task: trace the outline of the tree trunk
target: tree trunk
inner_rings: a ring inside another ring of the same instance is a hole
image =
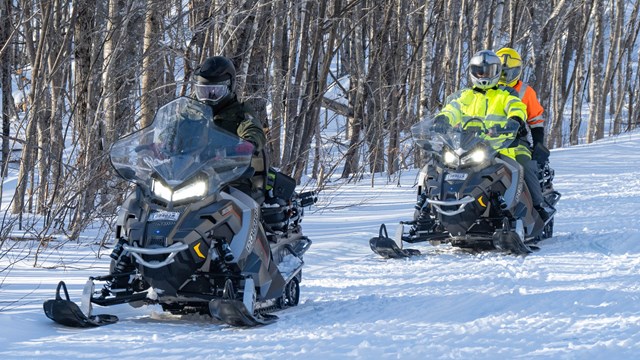
[[[348,95],[348,99],[350,106],[353,110],[353,117],[347,120],[350,134],[348,147],[345,156],[345,163],[341,177],[346,179],[359,168],[359,160],[358,151],[361,141],[361,130],[365,115],[364,109],[364,105],[366,101],[365,94],[365,82],[364,47],[363,30],[360,23],[356,22],[353,28],[353,36],[351,37],[350,50],[351,58],[349,62],[351,64],[350,73],[350,81],[351,87]],[[363,5],[360,1],[354,8],[352,19],[361,19],[364,13]]]
[[[12,110],[14,107],[13,99],[10,91],[4,89],[12,89],[12,82],[11,78],[13,59],[12,60],[13,51],[13,47],[11,39],[12,35],[12,0],[0,0],[0,18],[4,20],[0,24],[0,44],[2,44],[3,48],[0,54],[0,87],[3,89],[2,94],[2,126],[2,161],[0,171],[0,175],[3,179],[8,173],[8,165],[11,156],[10,139],[9,141]]]
[[[150,124],[159,105],[158,100],[158,91],[159,81],[162,77],[162,65],[159,59],[161,55],[158,50],[161,46],[160,42],[162,34],[160,33],[162,15],[160,9],[160,5],[154,0],[147,0],[147,5],[144,23],[143,60],[142,67],[143,68],[141,89],[140,110],[141,126],[145,127]]]
[[[604,32],[603,12],[604,8],[603,0],[595,0],[596,3],[592,17],[594,25],[591,53],[589,88],[590,101],[589,105],[590,113],[587,131],[587,144],[604,137],[604,132],[605,98],[602,90],[604,85],[602,81],[603,79],[604,46],[603,42]]]
[[[30,182],[33,185],[32,181],[35,170],[34,165],[37,154],[37,145],[36,140],[38,123],[41,121],[42,114],[35,110],[40,108],[41,99],[41,95],[44,91],[40,76],[43,72],[45,57],[45,45],[51,19],[52,9],[51,3],[45,3],[43,10],[42,25],[36,42],[37,47],[33,53],[32,78],[31,87],[28,98],[28,103],[32,110],[28,114],[28,120],[25,135],[26,140],[22,148],[21,158],[17,184],[11,211],[15,214],[21,213],[26,211],[26,202],[27,188]]]
[[[272,97],[272,112],[271,121],[267,135],[269,142],[269,148],[271,155],[271,161],[273,166],[278,167],[281,165],[282,152],[281,148],[282,134],[282,128],[285,115],[284,112],[284,100],[285,96],[284,92],[286,82],[287,64],[287,48],[288,48],[284,18],[276,15],[273,20],[273,25],[272,29],[273,38],[271,42],[273,45],[271,66],[273,73],[273,77],[270,82],[273,86]],[[277,15],[285,12],[285,0],[275,0],[273,12]]]

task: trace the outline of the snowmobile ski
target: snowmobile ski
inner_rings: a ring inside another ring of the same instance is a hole
[[[493,235],[493,240],[494,246],[498,249],[504,250],[516,255],[524,255],[534,252],[531,248],[523,242],[520,233],[523,233],[523,230],[517,231],[512,231],[509,226],[509,221],[506,217],[503,221],[503,229],[495,232]],[[521,222],[519,220],[517,226],[522,227]]]
[[[242,301],[230,299],[214,299],[209,304],[209,308],[212,316],[232,326],[238,326],[251,327],[270,324],[276,321],[279,317],[269,314],[262,314],[254,315],[249,312]]]
[[[112,324],[118,321],[118,317],[113,315],[104,314],[96,315],[85,315],[78,305],[70,300],[65,282],[60,281],[56,290],[56,298],[44,302],[43,306],[46,316],[55,322],[65,326],[82,328],[91,327],[95,327]],[[65,299],[61,297],[60,292],[61,288],[64,291]]]
[[[422,255],[420,251],[416,249],[402,249],[395,240],[388,237],[386,226],[382,224],[379,231],[379,236],[371,238],[369,242],[370,247],[373,252],[385,258],[404,258],[418,255]]]

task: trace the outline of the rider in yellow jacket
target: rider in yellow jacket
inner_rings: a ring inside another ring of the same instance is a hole
[[[550,217],[542,206],[543,197],[536,172],[535,164],[531,160],[531,153],[526,139],[527,131],[525,122],[527,118],[527,107],[512,89],[498,86],[502,71],[501,59],[491,50],[482,50],[471,58],[469,66],[469,75],[473,84],[472,88],[463,90],[440,111],[435,120],[436,126],[450,126],[459,123],[463,116],[470,116],[483,117],[487,128],[493,126],[495,121],[507,117],[515,120],[520,124],[519,139],[512,147],[498,151],[503,155],[514,159],[523,166],[526,184],[530,191],[533,204],[544,222]]]

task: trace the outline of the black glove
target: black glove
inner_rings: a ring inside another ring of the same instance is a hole
[[[527,127],[525,123],[521,118],[513,116],[513,117],[508,118],[510,119],[518,122],[519,126],[517,137],[526,137],[528,132],[527,131]]]
[[[451,129],[451,126],[448,119],[445,115],[437,115],[434,120],[434,123],[432,129],[435,132],[441,133],[445,133]]]
[[[504,127],[503,127],[500,125],[494,125],[488,129],[487,133],[489,136],[490,137],[495,137],[499,135],[503,132],[504,132]]]
[[[549,161],[550,153],[550,151],[541,143],[535,143],[533,148],[532,155],[531,155],[533,160],[537,161],[541,168]]]
[[[544,128],[542,127],[534,127],[530,129],[534,146],[536,145],[534,144],[544,144]]]

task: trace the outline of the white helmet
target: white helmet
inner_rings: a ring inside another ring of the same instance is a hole
[[[496,53],[490,50],[483,50],[476,53],[471,59],[469,65],[469,75],[474,86],[474,87],[482,89],[488,89],[496,86],[500,79],[502,67],[501,60],[496,54]]]

